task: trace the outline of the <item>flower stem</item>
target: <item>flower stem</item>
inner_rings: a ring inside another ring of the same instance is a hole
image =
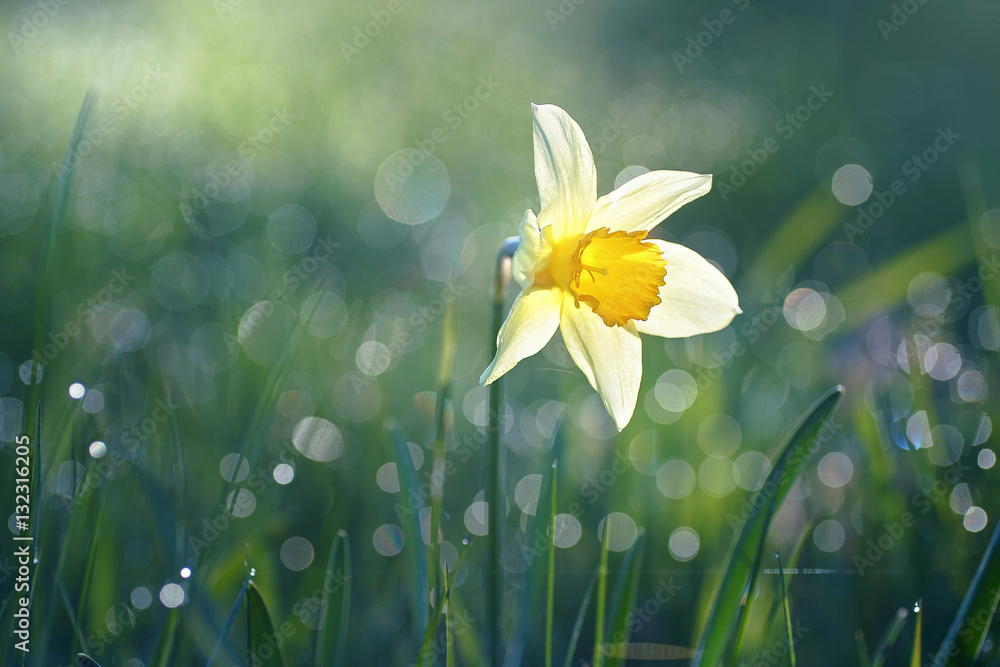
[[[502,664],[503,654],[501,631],[502,609],[500,590],[501,582],[502,517],[506,506],[503,490],[503,463],[501,457],[500,431],[501,427],[501,379],[489,384],[488,437],[490,455],[488,479],[488,528],[489,556],[487,598],[488,612],[487,619],[490,629],[492,658],[491,665],[498,667]],[[497,351],[498,335],[503,322],[505,289],[510,271],[510,261],[518,246],[518,237],[511,237],[503,242],[497,256],[495,269],[491,324],[491,349],[494,357]]]

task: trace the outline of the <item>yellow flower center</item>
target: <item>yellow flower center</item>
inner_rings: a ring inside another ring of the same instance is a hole
[[[549,227],[544,230],[553,248],[548,266],[536,276],[536,284],[542,286],[556,284],[573,296],[578,308],[583,301],[599,315],[607,326],[623,326],[630,320],[646,320],[652,307],[660,303],[659,288],[665,284],[666,262],[656,244],[643,241],[648,232],[611,231],[606,226],[590,232],[554,242]]]

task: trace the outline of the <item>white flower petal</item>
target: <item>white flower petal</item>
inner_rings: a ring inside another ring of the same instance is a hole
[[[683,205],[709,192],[712,184],[712,176],[690,172],[661,170],[646,173],[630,180],[614,191],[598,199],[586,228],[587,232],[607,226],[612,231],[632,232],[651,229]]]
[[[529,209],[525,213],[520,226],[520,233],[519,246],[513,257],[512,264],[512,275],[524,291],[532,286],[536,272],[542,267],[547,265],[552,249],[540,230],[535,214]]]
[[[619,431],[627,425],[634,411],[641,379],[642,369],[641,341],[632,325],[608,327],[596,313],[584,304],[577,308],[572,296],[566,295],[563,299],[560,325],[565,344],[576,364],[581,368],[591,385],[597,390]]]
[[[557,240],[583,232],[596,199],[596,171],[591,150],[582,131],[575,121],[562,109],[553,105],[532,105],[533,121],[534,169],[542,207],[538,216],[540,227],[552,226],[553,237]]]
[[[521,360],[538,352],[551,338],[558,326],[562,293],[558,288],[521,292],[515,300],[498,336],[498,349],[495,358],[479,379],[481,385],[490,384],[512,368]]]
[[[738,305],[738,296],[728,279],[713,265],[696,252],[684,246],[660,240],[649,240],[659,246],[667,262],[665,284],[659,290],[661,303],[653,307],[646,321],[635,321],[638,332],[672,338],[684,337],[717,331],[728,325],[734,317],[742,312]]]

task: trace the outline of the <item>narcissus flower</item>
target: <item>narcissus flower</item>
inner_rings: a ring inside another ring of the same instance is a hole
[[[523,359],[540,351],[559,327],[572,358],[601,397],[620,431],[630,420],[636,405],[642,370],[640,333],[666,337],[685,337],[724,329],[740,311],[737,294],[727,278],[703,257],[682,245],[647,238],[648,232],[679,207],[710,191],[712,176],[680,171],[653,171],[634,178],[606,196],[596,197],[596,171],[591,151],[580,127],[560,107],[532,105],[535,173],[541,201],[538,217],[529,209],[521,222],[519,246],[512,259],[512,273],[522,289],[499,333],[497,354],[480,379],[481,385],[492,383]]]

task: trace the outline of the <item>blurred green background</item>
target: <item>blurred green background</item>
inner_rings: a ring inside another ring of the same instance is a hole
[[[437,369],[446,303],[455,301],[457,348],[450,402],[441,555],[453,572],[466,537],[473,540],[452,589],[459,664],[481,664],[485,643],[486,392],[477,382],[490,357],[489,299],[496,249],[538,199],[533,177],[530,102],[558,104],[578,121],[592,144],[601,195],[643,171],[667,168],[715,174],[713,191],[677,212],[654,234],[690,246],[714,262],[736,286],[744,313],[722,332],[685,340],[644,339],[644,377],[635,417],[620,435],[558,338],[505,377],[505,596],[512,661],[541,665],[543,609],[536,601],[533,518],[554,447],[559,449],[555,642],[560,662],[600,553],[599,525],[612,511],[610,573],[644,529],[637,607],[631,641],[693,647],[742,509],[770,468],[769,460],[806,409],[834,383],[846,386],[833,437],[813,458],[775,520],[767,544],[789,558],[801,546],[788,592],[800,664],[858,664],[857,632],[873,647],[896,612],[922,599],[924,653],[936,651],[973,576],[1000,511],[991,423],[1000,333],[1000,231],[996,48],[1000,9],[994,2],[669,3],[586,0],[499,3],[410,0],[275,5],[252,0],[151,3],[38,0],[0,5],[0,376],[0,451],[4,465],[2,503],[13,537],[14,438],[33,432],[35,400],[42,399],[42,479],[34,497],[39,547],[30,664],[64,665],[82,650],[103,665],[204,664],[216,643],[250,566],[282,641],[288,665],[313,664],[327,557],[337,530],[347,531],[353,568],[346,664],[414,664],[426,624],[427,483],[431,466]],[[747,664],[781,664],[781,619],[755,614],[743,646]],[[239,621],[219,659],[244,665]],[[84,98],[94,101],[80,142],[65,155]],[[73,167],[64,216],[55,202],[63,160]],[[589,662],[594,623],[586,621],[574,665]],[[774,599],[778,578],[767,568],[753,594]],[[902,665],[914,633],[911,620],[889,660]],[[14,575],[2,571],[0,593],[8,600]],[[13,562],[14,542],[7,538],[0,563]]]

